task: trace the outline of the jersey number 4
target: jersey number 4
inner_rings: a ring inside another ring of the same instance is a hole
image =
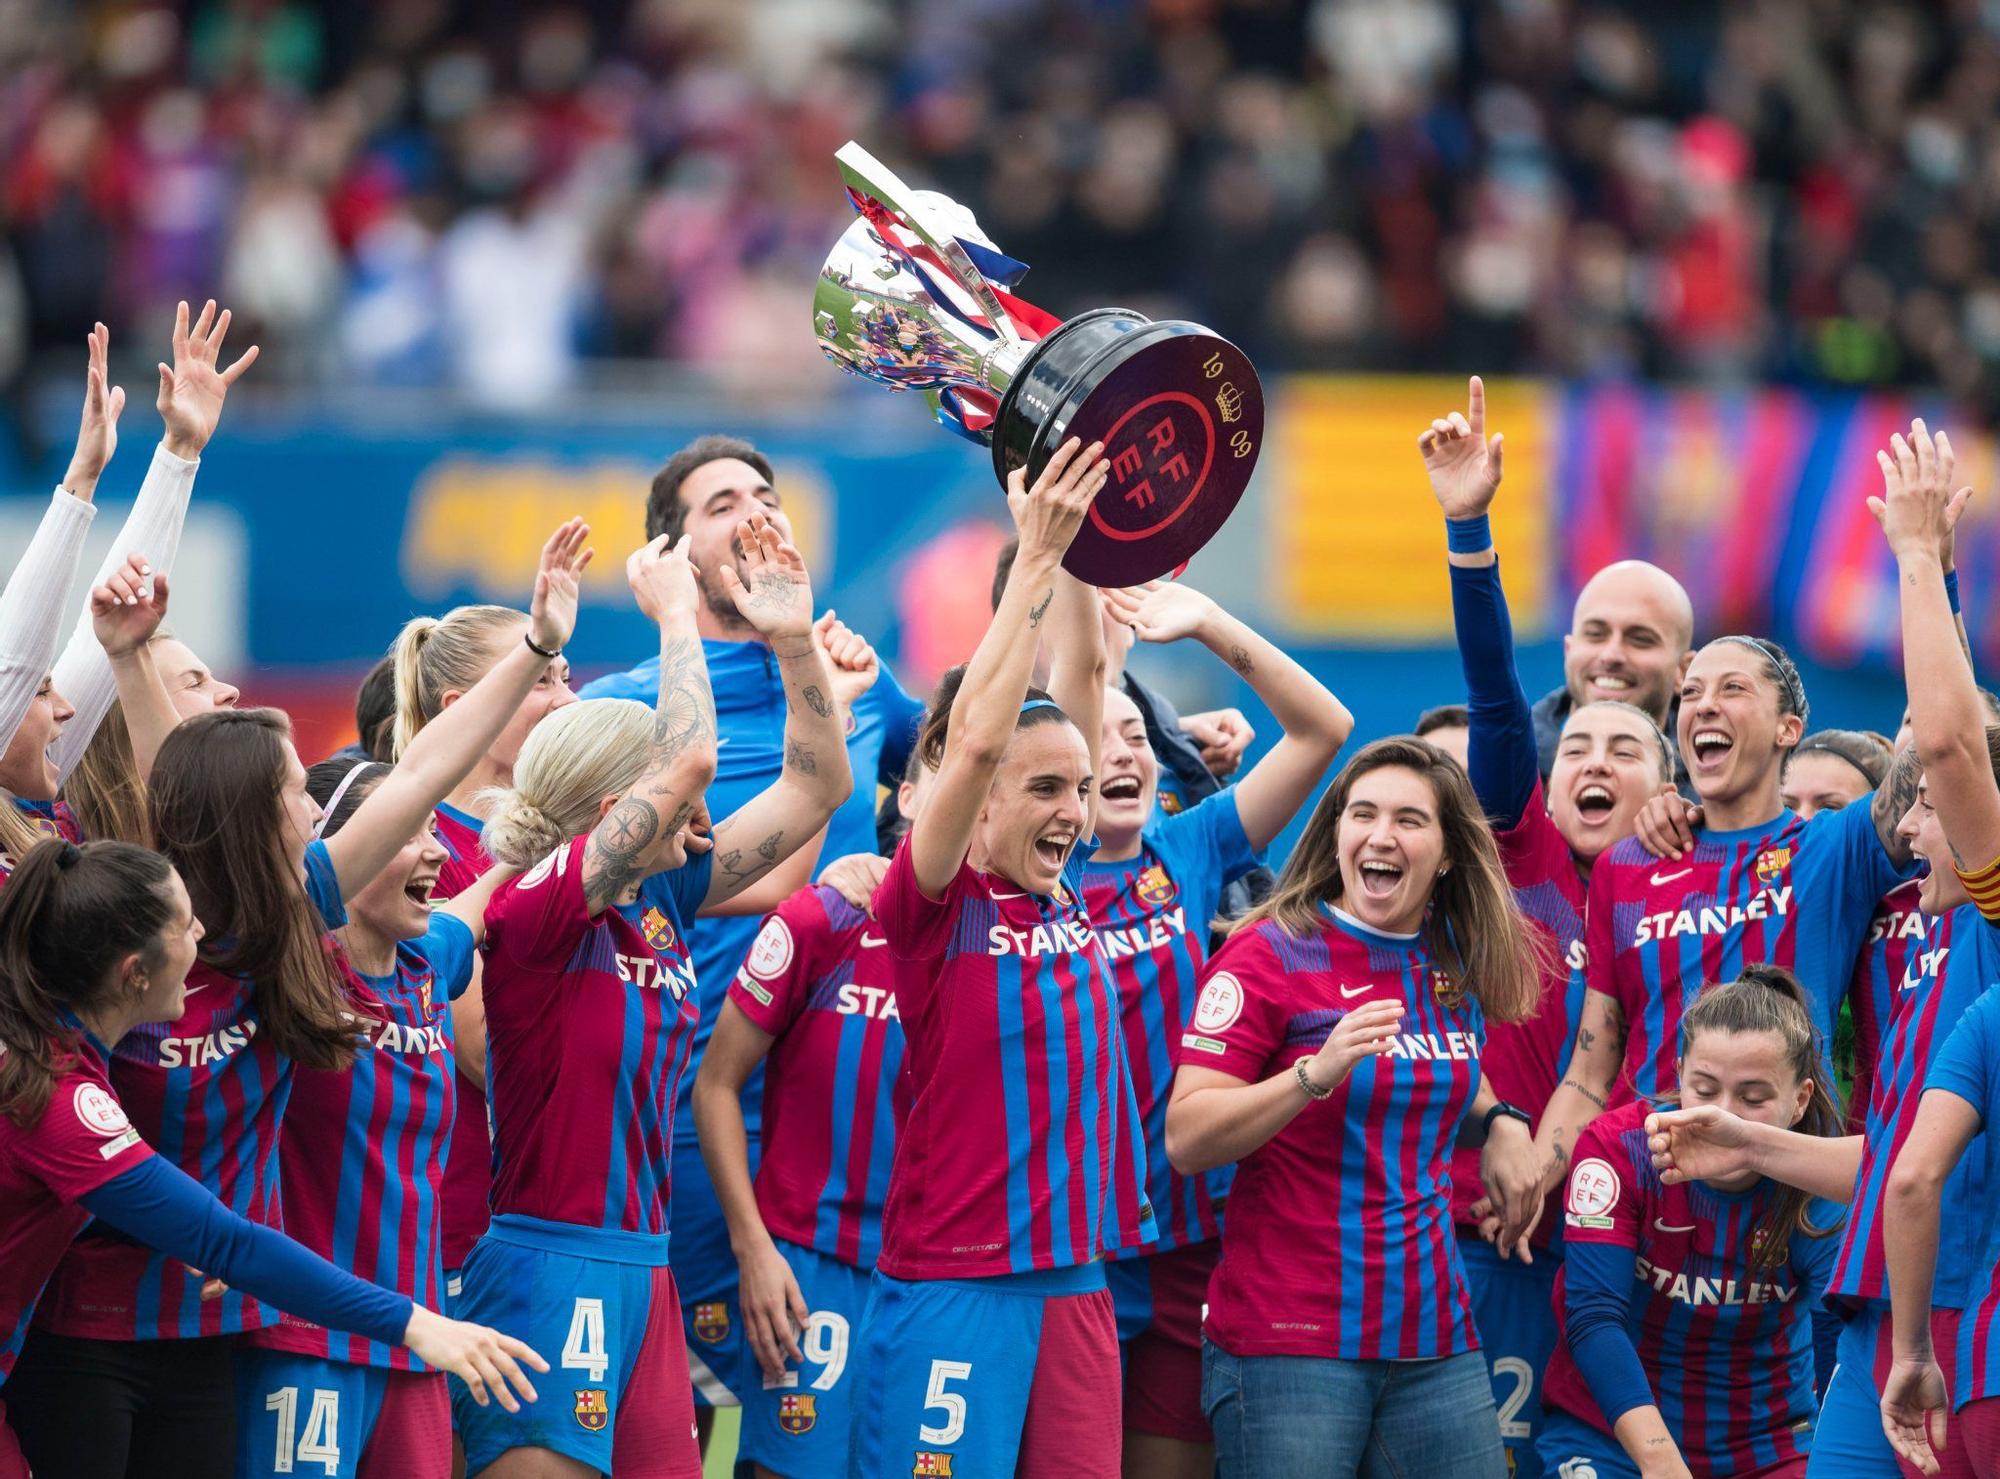
[[[600,1298],[580,1298],[575,1300],[572,1318],[561,1355],[563,1368],[584,1370],[591,1385],[602,1385],[610,1364],[605,1342],[604,1301]]]
[[[339,1391],[330,1389],[313,1389],[303,1434],[299,1434],[297,1427],[299,1388],[287,1385],[272,1392],[265,1399],[265,1410],[277,1413],[273,1472],[281,1474],[293,1473],[300,1464],[320,1463],[328,1475],[337,1473],[341,1464],[338,1440]]]

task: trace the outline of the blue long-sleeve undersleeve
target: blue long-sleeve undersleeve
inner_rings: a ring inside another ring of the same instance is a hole
[[[1497,829],[1506,830],[1520,823],[1540,774],[1532,712],[1517,672],[1511,622],[1497,563],[1484,567],[1450,566],[1455,629],[1467,689],[1470,718],[1468,770],[1477,797]]]
[[[329,1329],[350,1332],[388,1345],[401,1345],[414,1305],[411,1298],[348,1274],[279,1232],[245,1220],[223,1205],[204,1187],[162,1157],[152,1156],[82,1198],[84,1209],[123,1234],[273,1306]]]
[[[1615,1244],[1568,1242],[1564,1249],[1564,1332],[1574,1361],[1607,1423],[1614,1424],[1625,1412],[1657,1403],[1627,1326],[1629,1294],[1633,1284],[1636,1255],[1633,1249]]]

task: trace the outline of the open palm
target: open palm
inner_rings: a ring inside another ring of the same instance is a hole
[[[586,546],[591,527],[580,518],[572,518],[559,527],[545,544],[540,560],[530,612],[531,635],[540,647],[560,651],[574,631],[579,611],[581,576],[596,552]]]
[[[801,554],[771,524],[758,517],[738,524],[737,543],[742,552],[741,571],[726,563],[720,570],[721,581],[742,617],[766,638],[808,636],[813,626],[811,582]]]
[[[197,458],[216,428],[228,390],[259,355],[258,346],[252,346],[226,369],[218,368],[219,353],[232,316],[227,308],[217,314],[215,301],[209,300],[191,327],[187,302],[179,303],[173,337],[174,365],[158,365],[160,383],[156,406],[165,423],[168,451],[188,459]]]

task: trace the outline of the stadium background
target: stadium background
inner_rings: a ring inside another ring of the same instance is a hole
[[[471,599],[519,602],[542,534],[573,511],[590,517],[601,553],[572,655],[580,679],[645,656],[651,645],[621,586],[650,474],[671,449],[710,429],[745,433],[771,453],[819,590],[918,689],[977,639],[1005,514],[984,452],[927,425],[920,402],[839,376],[811,343],[810,280],[848,217],[830,157],[847,137],[972,207],[1000,246],[1033,264],[1023,295],[1060,315],[1110,303],[1201,320],[1245,345],[1264,373],[1272,427],[1251,494],[1188,575],[1324,673],[1372,738],[1461,695],[1437,523],[1413,440],[1482,370],[1509,447],[1498,533],[1532,692],[1560,682],[1559,635],[1579,578],[1619,555],[1656,559],[1689,584],[1704,632],[1765,631],[1795,647],[1821,723],[1893,729],[1901,707],[1891,566],[1865,510],[1876,448],[1915,411],[1951,427],[1980,500],[1960,541],[1969,615],[1983,664],[2000,657],[2000,529],[1989,427],[2000,401],[2000,8],[1982,3],[1333,0],[601,0],[562,6],[443,0],[234,0],[178,5],[0,0],[0,543],[11,562],[68,456],[89,323],[106,320],[129,404],[89,559],[108,545],[158,432],[150,393],[175,298],[220,297],[263,351],[206,455],[173,588],[173,625],[250,699],[290,708],[310,755],[346,738],[354,682],[409,614]],[[1234,703],[1273,731],[1234,676],[1202,654],[1141,649],[1134,662],[1187,709]]]

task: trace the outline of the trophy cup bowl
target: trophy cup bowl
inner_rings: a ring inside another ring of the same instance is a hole
[[[945,196],[909,189],[856,143],[836,154],[857,218],[836,244],[817,282],[814,303],[815,336],[829,358],[848,371],[925,397],[944,426],[988,445],[1002,487],[1017,468],[1031,485],[1065,440],[1101,441],[1112,472],[1063,562],[1076,577],[1099,586],[1131,585],[1175,572],[1220,529],[1244,493],[1262,445],[1263,397],[1257,374],[1240,348],[1200,325],[1180,320],[1153,320],[1126,308],[1099,308],[1059,322],[1009,291],[1026,267],[1002,255],[965,209]]]

